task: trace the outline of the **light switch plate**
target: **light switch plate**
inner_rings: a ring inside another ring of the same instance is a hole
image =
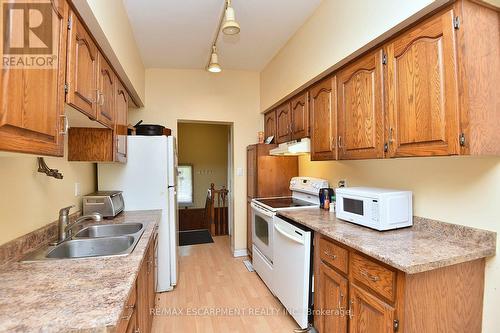
[[[75,197],[77,197],[81,195],[81,187],[80,183],[75,183],[74,186],[74,193]]]
[[[238,167],[236,171],[237,176],[243,176],[243,168],[239,167]]]

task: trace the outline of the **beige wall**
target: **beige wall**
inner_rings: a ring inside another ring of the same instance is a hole
[[[66,158],[45,158],[46,162],[50,168],[58,169],[64,176],[64,180],[57,180],[37,172],[37,156],[17,154],[1,153],[0,158],[0,207],[0,245],[32,231],[47,224],[57,220],[59,209],[71,205],[77,205],[73,212],[81,209],[81,196],[75,197],[74,192],[75,183],[81,183],[81,193],[85,195],[95,190],[95,165],[91,163],[67,162]]]
[[[414,0],[410,1],[390,0],[373,1],[361,0],[342,1],[334,0],[323,0],[315,12],[266,66],[261,73],[261,110],[264,110],[355,51],[429,4],[434,0]]]
[[[335,186],[340,179],[346,179],[348,186],[370,186],[411,190],[414,194],[414,215],[495,231],[500,234],[500,157],[486,157],[480,158],[466,157],[416,158],[386,160],[311,162],[308,156],[299,158],[299,172],[301,176],[311,176],[329,179],[330,185]],[[483,332],[488,333],[496,332],[500,324],[500,318],[497,311],[500,306],[500,260],[497,256],[487,260],[483,324]],[[500,251],[497,241],[497,252]]]
[[[112,63],[116,56],[115,69],[120,72],[122,68],[126,77],[121,77],[126,81],[127,78],[143,104],[145,97],[145,69],[132,30],[125,7],[122,0],[73,0],[75,5],[106,54]]]
[[[236,175],[237,168],[246,169],[246,146],[257,142],[257,133],[262,127],[262,117],[258,114],[259,104],[259,76],[258,72],[234,71],[226,70],[219,74],[211,74],[204,70],[146,69],[146,94],[147,106],[141,110],[129,112],[129,118],[132,123],[142,119],[147,123],[160,123],[172,129],[173,135],[177,135],[177,120],[195,120],[215,122],[226,122],[233,123],[234,168],[233,172],[234,182],[234,190],[230,195],[234,200],[234,249],[246,249],[246,172],[241,176]]]
[[[177,127],[178,134],[177,138],[178,146],[178,154],[179,164],[191,164],[193,168],[194,203],[193,208],[204,208],[208,188],[210,188],[210,184],[214,183],[216,188],[220,190],[221,186],[227,186],[229,128],[227,125],[198,123],[179,123]]]

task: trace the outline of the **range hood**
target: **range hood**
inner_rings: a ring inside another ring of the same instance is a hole
[[[270,155],[279,156],[295,156],[302,155],[310,153],[310,138],[304,138],[299,141],[292,141],[280,144],[277,148],[270,150]]]

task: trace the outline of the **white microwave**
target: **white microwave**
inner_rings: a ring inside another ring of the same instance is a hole
[[[344,187],[336,189],[336,217],[343,220],[371,228],[381,231],[394,229],[412,226],[413,222],[412,195],[412,191],[404,191],[378,188],[358,187]]]

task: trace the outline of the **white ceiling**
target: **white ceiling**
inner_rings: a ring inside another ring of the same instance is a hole
[[[171,68],[204,68],[208,61],[211,43],[214,37],[220,15],[224,6],[224,0],[123,0],[125,5],[144,64],[148,68],[158,67]],[[261,70],[316,9],[321,0],[232,0],[241,31],[238,36],[230,36],[220,35],[218,44],[219,54],[219,61],[224,69],[253,70]]]

